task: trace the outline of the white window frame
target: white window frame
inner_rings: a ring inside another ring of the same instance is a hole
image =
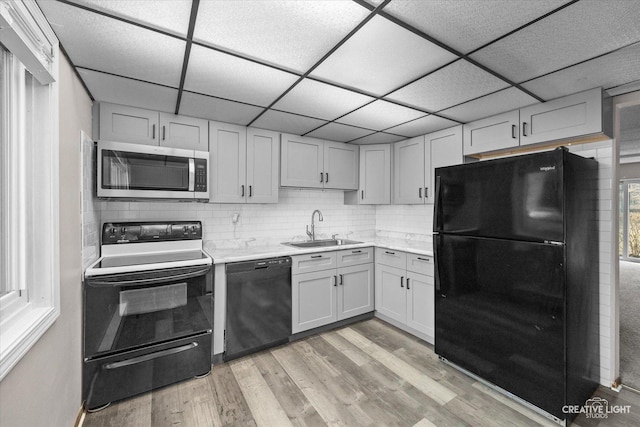
[[[11,54],[12,60],[5,66],[6,76],[3,91],[0,137],[2,143],[0,160],[11,165],[1,171],[0,184],[8,202],[1,234],[4,262],[0,277],[10,291],[0,297],[0,382],[55,321],[60,314],[59,219],[59,146],[58,65],[59,49],[57,39],[34,0],[0,0],[0,42]],[[28,167],[37,158],[37,167]]]

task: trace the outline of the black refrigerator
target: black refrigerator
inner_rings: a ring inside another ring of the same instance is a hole
[[[528,402],[561,420],[571,420],[575,415],[563,413],[564,405],[583,405],[597,387],[599,380],[598,274],[599,254],[597,211],[598,166],[596,161],[571,154],[564,147],[552,151],[445,167],[436,169],[436,199],[434,211],[435,295],[435,351],[442,358]]]

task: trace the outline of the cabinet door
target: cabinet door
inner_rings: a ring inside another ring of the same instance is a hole
[[[368,313],[374,310],[374,279],[373,275],[374,271],[373,263],[340,268],[337,270],[338,276],[337,311],[337,318],[340,320],[356,316],[361,314]]]
[[[428,341],[433,343],[434,331],[434,281],[433,277],[412,272],[408,272],[406,280],[407,298],[407,304],[406,325],[426,335],[432,339]]]
[[[247,203],[277,203],[278,199],[279,149],[280,145],[279,134],[275,132],[251,128],[247,128],[247,176],[246,183],[248,187],[247,192]]]
[[[324,144],[322,140],[285,134],[281,134],[281,156],[280,185],[284,187],[324,188],[324,172],[323,168]]]
[[[325,175],[324,180],[324,188],[354,190],[358,189],[358,173],[359,147],[356,145],[330,141],[324,141],[324,157],[323,166]]]
[[[404,323],[406,319],[406,290],[405,288],[406,270],[387,266],[376,263],[375,272],[375,307],[376,311],[393,319]]]
[[[169,147],[195,150],[200,151],[209,151],[208,124],[207,120],[164,113],[160,113],[160,145]]]
[[[217,203],[244,203],[247,194],[246,181],[246,127],[216,122],[210,122],[210,128],[209,132],[210,140],[210,202]]]
[[[292,275],[292,333],[296,333],[322,326],[337,321],[336,306],[337,278],[336,269],[322,271],[297,275]]]
[[[99,109],[100,122],[99,139],[120,142],[125,142],[149,145],[159,145],[159,116],[158,112],[126,106],[106,103],[101,103]]]
[[[425,153],[425,164],[430,166],[425,168],[425,187],[423,195],[426,203],[433,204],[435,200],[435,168],[440,167],[449,166],[463,163],[462,144],[462,124],[445,130],[436,132],[425,136],[425,152],[430,151],[430,163],[427,163],[427,157]]]
[[[399,142],[394,145],[394,183],[393,204],[423,204],[424,202],[422,195],[424,180],[424,136],[419,136],[406,141]]]
[[[358,195],[360,204],[390,204],[391,200],[391,144],[376,144],[374,145],[364,145],[360,147],[360,154],[359,177],[360,190]]]
[[[519,115],[519,110],[513,111],[483,119],[463,125],[463,151],[464,155],[470,155],[516,147],[519,145],[518,129]]]
[[[594,89],[520,109],[521,131],[520,144],[523,145],[574,137],[602,132],[603,117],[602,112],[602,91],[600,87]]]

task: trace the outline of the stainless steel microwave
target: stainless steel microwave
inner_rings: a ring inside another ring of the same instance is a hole
[[[208,201],[209,197],[208,181],[209,171],[209,152],[155,146],[107,141],[99,141],[97,145],[97,197],[105,199],[174,199],[186,201]]]

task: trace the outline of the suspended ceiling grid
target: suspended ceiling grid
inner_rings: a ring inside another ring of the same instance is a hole
[[[335,0],[37,0],[93,99],[301,135],[359,144],[393,142],[599,86],[614,95],[640,89],[640,2],[633,0],[390,0],[383,1]]]

